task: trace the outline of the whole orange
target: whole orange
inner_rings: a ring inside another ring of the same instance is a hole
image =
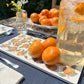
[[[39,18],[43,15],[40,14],[42,13],[38,14]]]
[[[51,8],[53,9],[50,9],[49,14],[49,18],[56,17],[60,16],[59,15],[59,10],[55,8]]]
[[[51,24],[50,20],[48,19],[42,19],[40,23],[41,25],[50,26]]]
[[[39,15],[36,13],[32,13],[30,16],[31,21],[37,23],[39,20]]]
[[[42,19],[47,19],[47,16],[41,16],[39,19],[39,22],[40,24]]]
[[[42,59],[45,64],[50,65],[54,65],[60,61],[60,52],[58,48],[52,46],[47,48],[43,51],[42,55]]]
[[[59,15],[59,10],[55,10],[53,13],[53,16],[51,17],[58,17]]]
[[[48,16],[49,14],[49,10],[47,9],[43,9],[41,12],[42,17],[43,15]]]
[[[47,17],[52,18],[52,14],[56,9],[57,8],[52,8],[51,10],[50,8],[49,15],[49,16]]]
[[[58,26],[58,17],[53,17],[51,23],[52,26]]]
[[[52,18],[49,18],[50,22],[51,23],[52,22]],[[52,25],[53,24],[51,24],[51,25]]]
[[[47,38],[45,41],[43,41],[42,45],[43,43],[44,48],[46,48],[50,46],[56,46],[56,39],[52,37]]]
[[[42,53],[44,49],[44,48],[41,42],[39,41],[34,41],[29,48],[29,52],[32,57],[33,58],[37,58],[41,57]]]

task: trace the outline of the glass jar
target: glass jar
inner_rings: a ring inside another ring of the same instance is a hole
[[[21,11],[23,12],[16,12],[16,25],[17,33],[20,34],[27,34],[27,23],[26,25],[27,21],[27,12],[25,11]]]
[[[83,60],[84,50],[84,15],[82,13],[83,10],[80,9],[81,5],[80,7],[81,3],[83,7],[84,5],[84,0],[62,0],[60,4],[60,11],[59,20],[59,24],[57,36],[57,44],[56,46],[60,49],[61,55],[61,59],[60,59],[62,63],[64,63],[70,65],[80,65]]]

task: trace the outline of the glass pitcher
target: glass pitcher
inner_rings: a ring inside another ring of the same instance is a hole
[[[78,65],[82,63],[80,62],[84,62],[83,56],[84,54],[84,13],[83,15],[84,11],[84,0],[61,0],[60,7],[59,23],[58,31],[57,36],[57,44],[56,46],[60,49],[61,55],[61,59],[59,60],[63,63],[70,65]]]

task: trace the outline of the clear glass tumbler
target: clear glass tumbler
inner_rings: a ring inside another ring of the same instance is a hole
[[[27,34],[27,12],[25,11],[21,11],[23,12],[16,12],[16,25],[17,33],[20,34]]]
[[[84,10],[80,10],[83,9],[84,9],[83,7],[84,5],[84,0],[62,0],[60,4],[60,9],[59,22],[59,26],[57,36],[57,44],[56,46],[60,49],[61,55],[61,60],[60,58],[61,62],[62,62],[69,65],[80,65],[81,63],[82,61],[83,63],[84,51],[84,16],[83,12]]]

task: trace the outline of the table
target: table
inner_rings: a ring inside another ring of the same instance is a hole
[[[14,69],[24,75],[24,78],[21,82],[21,84],[67,84],[67,83],[52,76],[44,72],[43,72],[36,68],[32,66],[22,62],[23,61],[17,60],[17,59],[12,57],[7,54],[0,51],[0,56],[2,56],[7,59],[19,65],[20,67],[18,69]],[[0,39],[0,43],[2,43],[16,36],[17,36],[17,34],[16,29],[14,29],[13,34],[9,36],[2,36]],[[2,22],[7,24],[7,21],[9,25],[10,23],[9,27],[10,26],[13,26],[14,28],[14,24],[12,23],[11,25],[10,22],[11,24],[11,19],[14,20],[14,18],[10,18],[9,20],[8,18],[6,22],[6,20],[0,21],[1,24]],[[82,72],[80,79],[78,84],[84,84],[84,74],[83,76],[84,72]],[[0,60],[0,62],[1,62],[7,65],[12,68],[11,66]]]
[[[32,24],[30,20],[30,18],[29,17],[27,21],[26,22],[26,24],[28,29],[28,33],[31,33],[32,35],[32,33],[36,36],[40,36],[44,38],[51,37],[52,37],[56,38],[57,36],[57,28],[52,29],[46,28],[38,27],[34,25],[32,27]],[[0,21],[0,24],[8,25],[9,26],[16,27],[16,22],[15,24],[16,20],[16,17],[11,17],[13,18],[9,18],[5,20]]]

